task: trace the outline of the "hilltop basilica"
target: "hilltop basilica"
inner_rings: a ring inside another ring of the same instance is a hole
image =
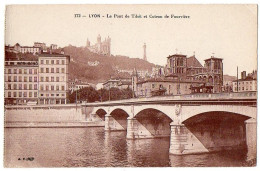
[[[91,52],[107,56],[110,56],[111,55],[110,51],[111,45],[111,38],[109,36],[106,38],[105,39],[102,43],[101,38],[101,37],[102,36],[98,35],[96,44],[92,45],[90,45],[90,42],[87,38],[87,42],[86,46]]]

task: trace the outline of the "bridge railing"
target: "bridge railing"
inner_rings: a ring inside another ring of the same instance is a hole
[[[254,91],[249,92],[244,92],[220,93],[215,93],[211,94],[207,93],[189,94],[182,95],[166,96],[160,96],[148,97],[136,98],[120,100],[112,101],[100,102],[90,103],[89,104],[93,105],[97,104],[98,105],[102,104],[106,105],[120,103],[135,103],[142,102],[169,101],[173,100],[172,101],[176,100],[176,101],[180,100],[184,101],[195,100],[219,100],[224,99],[228,100],[228,99],[232,100],[241,99],[257,99],[257,93],[256,91]],[[86,103],[82,105],[87,105],[88,103]]]

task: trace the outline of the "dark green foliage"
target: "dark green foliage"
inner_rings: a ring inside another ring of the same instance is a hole
[[[77,100],[80,101],[93,102],[102,101],[117,100],[133,98],[132,97],[133,94],[131,89],[123,89],[121,90],[117,88],[111,88],[110,90],[102,89],[98,90],[98,91],[91,87],[87,87],[79,90],[77,92],[75,91],[69,95],[70,104],[71,103],[75,103],[76,99],[76,93],[77,95]]]

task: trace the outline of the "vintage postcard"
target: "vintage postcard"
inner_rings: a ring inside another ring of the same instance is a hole
[[[239,4],[241,5],[7,5],[5,13],[4,108],[4,167],[10,168],[53,167],[248,167],[256,167],[257,141],[256,129],[257,110],[257,5]]]

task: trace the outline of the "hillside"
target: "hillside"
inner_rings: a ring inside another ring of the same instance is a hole
[[[223,80],[224,82],[233,81],[237,79],[237,77],[235,76],[223,75]]]
[[[93,83],[103,82],[108,79],[112,76],[120,76],[124,77],[131,76],[127,73],[118,73],[117,71],[118,69],[123,70],[131,70],[131,71],[135,68],[138,70],[147,70],[151,71],[155,65],[141,59],[135,58],[131,58],[124,56],[109,56],[111,57],[96,54],[91,52],[86,48],[82,47],[68,46],[63,48],[66,55],[71,55],[71,61],[69,67],[70,78],[76,78]]]

